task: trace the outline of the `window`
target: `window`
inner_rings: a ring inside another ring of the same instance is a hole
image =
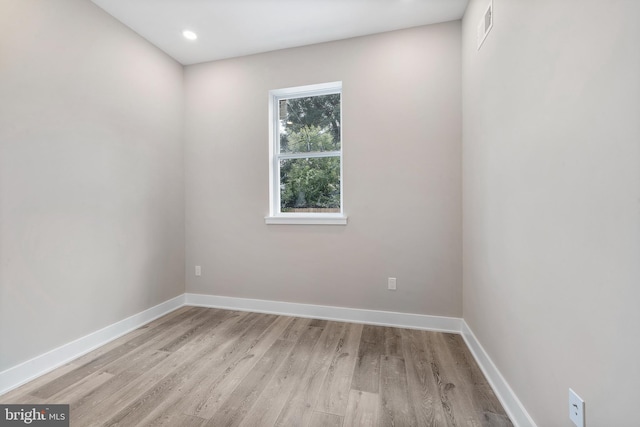
[[[274,90],[270,92],[270,159],[270,216],[264,219],[270,224],[347,224],[343,212],[341,112],[341,82]]]

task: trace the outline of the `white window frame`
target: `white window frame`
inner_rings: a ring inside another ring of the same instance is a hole
[[[279,115],[279,101],[283,99],[290,99],[333,94],[340,94],[342,104],[342,81],[278,89],[269,91],[269,133],[270,137],[269,152],[270,159],[269,166],[269,194],[270,205],[269,216],[265,217],[265,224],[298,224],[321,225],[346,225],[347,219],[344,213],[343,166],[343,142],[341,137],[339,156],[336,156],[336,152],[312,153],[280,153],[280,147],[279,128],[280,124]],[[280,212],[280,163],[281,159],[328,157],[340,157],[340,213],[302,213]],[[340,124],[342,130],[342,107]]]

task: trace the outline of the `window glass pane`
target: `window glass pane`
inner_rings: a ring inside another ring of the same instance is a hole
[[[340,157],[323,157],[321,158],[309,158],[287,159],[280,161],[280,180],[281,212],[307,212],[340,213]]]
[[[340,94],[332,94],[290,99],[279,100],[280,142],[280,153],[339,151],[341,146],[340,133]]]

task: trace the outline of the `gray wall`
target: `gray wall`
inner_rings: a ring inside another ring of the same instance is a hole
[[[0,5],[0,338],[0,371],[143,310],[184,292],[184,244],[182,120],[182,67],[86,0],[1,0]]]
[[[640,340],[637,329],[640,322],[640,57],[639,2],[628,0],[597,1],[593,0],[533,1],[494,0],[494,27],[479,53],[476,49],[476,26],[488,0],[472,0],[463,21],[463,82],[464,318],[540,427],[573,426],[568,418],[568,390],[570,386],[586,400],[588,427],[629,426],[639,423],[634,411],[640,398]]]
[[[185,67],[186,103],[186,216],[187,292],[461,317],[461,92],[460,21],[455,22]],[[343,86],[344,206],[350,222],[343,226],[264,225],[269,206],[268,183],[268,93],[271,89],[342,80]],[[398,291],[385,290],[388,275],[398,278]],[[202,265],[202,277],[193,277],[194,265]]]

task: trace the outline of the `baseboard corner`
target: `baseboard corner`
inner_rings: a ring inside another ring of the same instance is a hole
[[[462,336],[472,354],[491,386],[515,427],[537,427],[535,423],[524,407],[499,370],[482,346],[473,332],[463,318],[461,332]]]

